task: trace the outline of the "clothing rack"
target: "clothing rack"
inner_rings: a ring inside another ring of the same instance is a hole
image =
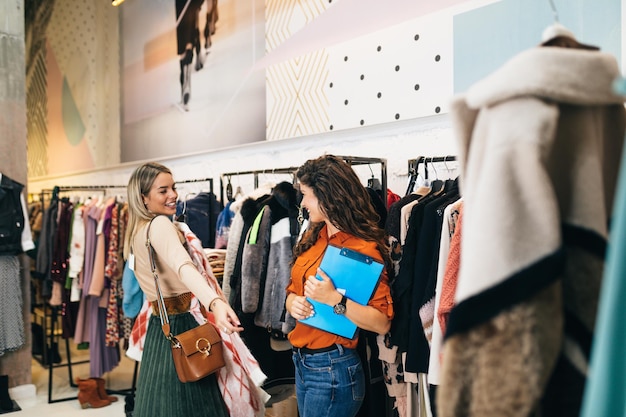
[[[203,178],[201,179],[191,179],[179,181],[176,181],[175,184],[198,183],[201,182],[208,182],[209,184],[210,192],[213,193],[214,189],[214,179],[212,178]]]
[[[419,165],[424,163],[424,178],[428,180],[428,163],[446,162],[451,161],[456,161],[456,156],[452,155],[446,156],[437,156],[429,157],[421,156],[417,158],[408,160],[408,165],[409,181],[405,195],[411,193],[415,186],[415,184],[419,175]]]
[[[225,200],[224,197],[224,178],[227,178],[228,182],[226,185],[227,193],[232,193],[230,178],[234,176],[253,175],[255,189],[259,187],[259,174],[290,174],[295,178],[295,173],[299,167],[289,167],[287,168],[277,168],[256,170],[242,171],[233,172],[229,173],[225,173],[220,176],[220,200],[223,205]]]
[[[188,184],[195,183],[208,182],[209,184],[209,193],[212,194],[214,193],[214,182],[213,178],[204,178],[200,179],[191,179],[179,181],[176,181],[175,184]],[[185,200],[189,195],[198,194],[194,192],[195,193],[189,193],[185,196]],[[179,198],[180,200],[180,196],[179,194]]]
[[[222,202],[224,202],[224,177],[228,180],[227,189],[230,184],[230,177],[244,175],[254,175],[254,187],[259,188],[258,178],[259,174],[291,174],[294,178],[295,183],[295,174],[299,167],[298,167],[276,168],[264,169],[258,170],[240,171],[222,174],[220,177],[220,197]],[[352,166],[365,165],[380,164],[381,175],[380,180],[381,189],[383,198],[386,198],[387,188],[387,163],[386,159],[378,158],[373,158],[353,156],[344,156],[338,155],[338,157],[343,159],[347,163]]]
[[[45,196],[50,193],[51,199],[57,197],[59,193],[63,192],[72,191],[97,191],[106,194],[106,191],[112,189],[125,189],[128,187],[125,185],[92,185],[84,186],[55,186],[51,189],[42,189],[39,194],[42,205],[45,203]]]
[[[67,363],[54,364],[52,358],[47,358],[47,351],[48,343],[53,346],[55,335],[55,328],[61,306],[50,306],[50,314],[47,313],[48,305],[44,301],[43,306],[44,317],[43,324],[45,344],[42,355],[43,364],[48,366],[49,373],[48,378],[48,403],[53,403],[77,399],[77,396],[70,396],[57,399],[53,399],[52,395],[54,368],[67,366],[68,372],[69,383],[71,387],[77,388],[78,386],[74,381],[72,369],[73,365],[89,363],[89,359],[72,363],[69,342],[69,338],[65,339]],[[106,193],[107,190],[114,189],[126,189],[126,186],[110,185],[91,185],[87,186],[55,186],[51,189],[42,189],[40,193],[42,206],[44,203],[44,199],[47,194],[51,194],[51,199],[57,198],[59,193],[70,191],[96,191]],[[107,389],[107,393],[116,394],[134,394],[136,387],[136,383],[139,363],[135,362],[131,388],[120,390],[111,390]],[[47,326],[47,318],[50,317],[50,331],[48,337]],[[49,341],[45,339],[49,337]]]
[[[380,178],[381,196],[385,202],[386,201],[387,195],[387,163],[386,159],[380,158],[359,157],[355,156],[338,156],[352,166],[365,165],[380,164]],[[370,181],[368,181],[368,185],[371,186]],[[372,179],[374,178],[373,171],[372,173]]]

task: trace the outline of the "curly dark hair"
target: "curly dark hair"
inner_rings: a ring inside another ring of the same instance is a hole
[[[352,167],[341,158],[333,155],[324,155],[314,159],[308,160],[297,170],[296,175],[298,182],[307,186],[312,190],[319,203],[320,209],[333,224],[340,230],[365,240],[376,242],[388,271],[392,271],[391,262],[385,231],[379,227],[378,222],[381,218],[375,210],[370,196]],[[309,228],[294,249],[294,259],[307,250],[314,244],[324,223],[310,223]]]

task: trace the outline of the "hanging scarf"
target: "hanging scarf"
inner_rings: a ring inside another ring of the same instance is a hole
[[[237,332],[228,334],[219,329],[224,349],[225,367],[221,368],[217,375],[219,388],[230,415],[234,417],[261,417],[265,415],[265,404],[271,397],[260,387],[266,378],[259,365]],[[220,297],[225,297],[216,278],[213,273],[206,255],[200,241],[185,223],[173,222],[184,235],[186,242],[185,247],[197,268],[209,285]],[[125,354],[135,360],[140,361],[150,316],[152,312],[151,304],[146,300],[135,321],[129,342],[129,348]],[[205,319],[200,311],[200,302],[193,296],[190,312],[199,323],[203,323]],[[206,319],[215,324],[213,313],[209,313]]]

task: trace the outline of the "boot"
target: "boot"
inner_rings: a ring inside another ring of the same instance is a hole
[[[76,382],[77,382],[79,388],[78,399],[82,409],[89,408],[99,408],[110,405],[111,401],[107,399],[103,399],[99,397],[98,390],[98,386],[96,380],[92,379],[84,379],[77,378]]]
[[[9,395],[8,388],[8,375],[0,375],[0,410],[4,411],[8,411],[13,410],[13,402]]]
[[[31,323],[32,343],[32,355],[43,355],[43,347],[45,343],[44,339],[45,339],[43,330],[42,326],[36,323]]]
[[[61,363],[62,359],[60,355],[58,347],[58,343],[54,342],[53,342],[47,351],[47,360],[45,364],[46,365],[54,364],[58,364]]]
[[[125,396],[125,405],[124,409],[126,417],[132,417],[134,409],[134,394],[129,394]]]
[[[105,380],[101,378],[91,378],[95,380],[96,380],[97,385],[98,389],[99,398],[108,400],[111,402],[115,402],[119,399],[115,396],[109,396],[106,391],[105,386]]]

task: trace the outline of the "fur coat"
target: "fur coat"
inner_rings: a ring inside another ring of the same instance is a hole
[[[459,142],[460,181],[464,204],[464,218],[459,279],[454,308],[451,313],[443,351],[441,384],[437,392],[438,417],[465,416],[496,417],[540,415],[551,416],[578,416],[595,320],[610,218],[624,135],[625,120],[623,100],[612,91],[612,84],[619,74],[616,58],[603,52],[553,47],[536,47],[520,53],[495,72],[471,87],[467,93],[455,98],[451,109],[452,123]]]
[[[264,201],[255,221],[258,225],[250,229],[243,248],[242,265],[241,303],[243,311],[247,313],[256,313],[254,321],[256,325],[267,329],[280,338],[293,329],[295,321],[285,310],[286,289],[291,277],[291,263],[293,256],[293,248],[299,232],[299,226],[296,219],[298,213],[296,191],[291,183],[281,181],[272,191],[271,197]]]

